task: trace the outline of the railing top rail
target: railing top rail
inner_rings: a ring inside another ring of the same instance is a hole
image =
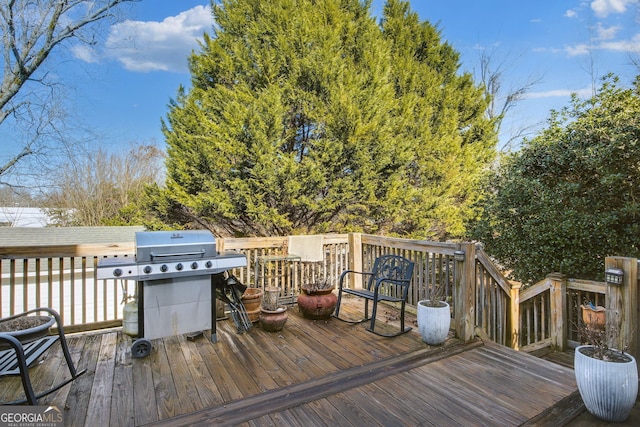
[[[552,282],[550,278],[546,278],[525,289],[520,292],[520,302],[521,304],[530,299],[533,298],[550,289]]]
[[[225,249],[252,249],[275,248],[282,248],[288,244],[288,236],[273,236],[269,237],[258,237],[236,238],[223,238]],[[322,234],[324,244],[331,244],[348,243],[348,234]]]
[[[567,280],[567,288],[570,289],[579,290],[589,292],[602,293],[603,295],[606,291],[606,283],[602,282],[580,279],[575,279],[571,278]]]
[[[0,259],[48,258],[65,257],[99,256],[104,254],[113,255],[131,255],[135,253],[135,248],[132,242],[127,243],[107,244],[86,244],[64,245],[15,246],[0,246]]]
[[[505,277],[500,270],[498,270],[487,254],[483,250],[478,248],[476,251],[476,258],[490,274],[493,278],[499,285],[506,294],[509,295],[511,291],[512,285]]]
[[[447,255],[453,255],[456,249],[456,243],[446,242],[436,242],[424,240],[415,240],[403,238],[397,238],[364,234],[362,236],[362,243],[365,244],[385,246],[408,250],[425,251],[430,252],[441,253]]]

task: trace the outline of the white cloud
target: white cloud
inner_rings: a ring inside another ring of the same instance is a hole
[[[589,53],[593,46],[591,46],[587,44],[577,44],[579,45],[569,46],[565,48],[566,53],[570,56],[577,56],[584,55]]]
[[[587,97],[592,95],[592,88],[590,87],[579,89],[580,90],[560,89],[537,92],[531,92],[523,96],[527,99],[536,99],[556,97],[569,97],[574,94],[578,95],[580,97]]]
[[[600,23],[598,23],[595,29],[597,34],[596,40],[608,40],[613,39],[621,28],[620,26],[613,26],[606,28]]]
[[[615,13],[622,13],[626,12],[627,6],[637,1],[638,0],[595,0],[591,2],[591,9],[595,12],[596,16],[602,18],[606,17],[610,14]]]
[[[615,51],[621,52],[636,53],[640,53],[640,34],[637,34],[628,40],[624,40],[609,42],[604,42],[597,46],[599,49]]]
[[[565,12],[565,16],[569,18],[572,18],[577,17],[577,12],[574,10],[570,9]]]
[[[626,40],[608,41],[601,41],[592,45],[584,44],[580,44],[573,46],[569,46],[565,48],[565,52],[570,56],[576,56],[588,54],[592,50],[599,50],[632,53],[640,53],[640,33],[636,33],[632,38]],[[607,39],[604,36],[603,39]]]
[[[99,58],[96,56],[95,51],[88,46],[78,44],[80,45],[74,45],[71,49],[74,56],[79,59],[88,63],[93,63],[98,62]]]
[[[160,70],[174,72],[187,72],[187,59],[192,50],[197,49],[197,40],[202,38],[203,33],[212,30],[213,18],[209,6],[197,6],[174,16],[166,17],[162,22],[152,21],[133,21],[129,20],[113,25],[108,36],[103,56],[119,61],[128,71],[145,72]],[[83,55],[76,55],[79,59],[91,58],[85,51]]]

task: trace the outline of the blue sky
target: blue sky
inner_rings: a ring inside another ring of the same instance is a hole
[[[640,57],[640,13],[637,0],[562,0],[515,1],[511,0],[412,0],[411,7],[422,19],[437,24],[443,36],[461,55],[462,71],[477,72],[481,51],[491,55],[493,64],[503,68],[503,86],[507,91],[532,80],[539,80],[504,122],[501,146],[520,129],[540,127],[552,108],[558,109],[567,105],[571,91],[586,95],[591,93],[593,76],[615,71],[626,84],[639,72],[632,60]],[[102,41],[91,50],[78,46],[67,46],[72,54],[71,59],[52,64],[70,85],[70,102],[75,113],[99,138],[103,146],[115,148],[134,143],[154,142],[164,146],[160,122],[167,112],[167,105],[180,84],[188,86],[190,79],[187,69],[187,57],[205,31],[209,32],[213,24],[207,0],[144,0],[125,9],[126,20],[109,28]],[[385,0],[373,0],[373,13],[379,13]]]

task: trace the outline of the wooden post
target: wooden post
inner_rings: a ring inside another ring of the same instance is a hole
[[[516,350],[519,350],[520,334],[520,293],[521,283],[511,283],[510,296],[510,308],[511,334],[510,339],[511,343],[511,347]]]
[[[547,276],[547,280],[550,280],[550,330],[551,348],[555,351],[563,352],[566,348],[567,336],[567,325],[565,321],[566,316],[567,286],[567,280],[566,276],[560,273],[552,273]]]
[[[464,261],[456,261],[455,296],[455,325],[456,337],[466,342],[474,338],[475,334],[475,270],[476,272],[475,263],[475,243],[460,243],[456,245],[456,250],[464,251],[465,255]]]
[[[348,269],[356,271],[363,271],[362,252],[362,238],[361,233],[349,233],[348,237],[349,247],[349,264]],[[351,278],[354,282],[353,285],[355,289],[362,289],[362,275],[358,274],[350,274]]]
[[[616,257],[606,257],[605,262],[605,269],[616,268],[624,271],[623,283],[621,285],[607,284],[606,289],[606,328],[608,335],[609,346],[621,350],[626,348],[628,352],[638,359],[638,341],[637,337],[638,331],[638,262],[636,258]]]

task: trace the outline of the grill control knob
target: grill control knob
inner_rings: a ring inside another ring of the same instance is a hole
[[[147,274],[151,273],[152,269],[151,266],[145,266],[143,270],[144,273]]]
[[[192,262],[190,266],[192,270],[193,268],[194,270],[198,268],[198,263],[196,262]]]
[[[121,269],[119,268],[118,268],[113,271],[113,275],[116,277],[120,277],[122,274],[123,273]]]
[[[160,268],[161,272],[165,272],[168,271],[168,266],[166,264],[162,264]]]
[[[207,268],[211,268],[213,264],[212,263],[209,259],[207,262],[206,260],[205,267]]]
[[[176,270],[181,271],[183,269],[183,265],[182,263],[178,263],[176,266]]]

